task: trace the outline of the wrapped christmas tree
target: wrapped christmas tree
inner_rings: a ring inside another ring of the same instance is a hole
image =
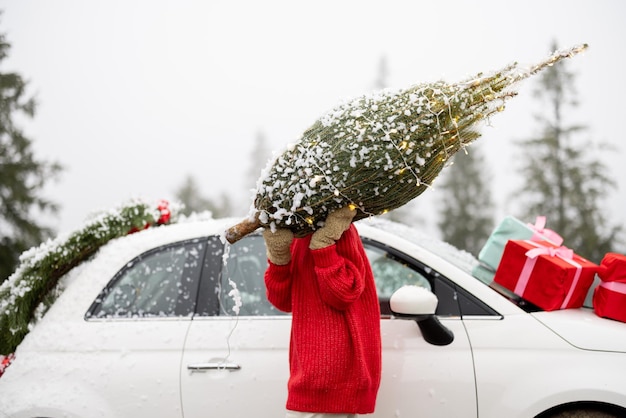
[[[504,110],[505,101],[517,94],[515,88],[518,83],[565,58],[571,57],[587,48],[587,44],[552,53],[548,58],[529,68],[521,69],[516,62],[490,74],[479,74],[472,78],[451,85],[443,81],[419,84],[397,91],[383,91],[356,99],[339,106],[319,119],[265,169],[258,180],[252,207],[246,219],[226,231],[226,238],[231,244],[259,227],[288,228],[301,237],[313,232],[331,211],[348,205],[358,209],[354,220],[388,212],[409,202],[427,189],[453,155],[479,137],[481,124],[495,113]]]

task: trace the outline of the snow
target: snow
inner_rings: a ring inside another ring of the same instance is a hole
[[[373,226],[397,236],[401,237],[423,248],[449,262],[453,264],[469,274],[470,274],[478,262],[475,256],[465,250],[459,249],[448,243],[423,232],[421,230],[399,223],[390,221],[380,217],[371,217],[359,222]]]
[[[229,291],[228,295],[232,298],[234,302],[234,307],[233,305],[232,309],[236,315],[239,315],[241,306],[242,306],[242,300],[241,295],[238,289],[237,288],[237,284],[229,278],[228,281],[229,285],[233,288]]]

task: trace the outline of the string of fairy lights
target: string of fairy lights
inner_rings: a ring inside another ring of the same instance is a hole
[[[450,157],[480,137],[481,123],[488,123],[491,116],[504,110],[506,101],[518,94],[513,88],[516,84],[563,59],[571,57],[585,50],[588,46],[584,44],[562,51],[557,51],[544,60],[526,70],[520,68],[514,63],[488,75],[480,74],[459,83],[449,84],[442,81],[415,85],[403,90],[377,92],[343,104],[324,115],[305,131],[295,145],[290,146],[270,164],[259,179],[250,216],[227,231],[226,238],[232,243],[260,226],[291,228],[296,236],[303,236],[312,232],[322,224],[328,213],[343,206],[350,206],[358,210],[354,220],[386,213],[407,203],[430,187],[442,169],[450,163]]]

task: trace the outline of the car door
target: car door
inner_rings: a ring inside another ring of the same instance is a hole
[[[198,313],[193,320],[187,336],[181,367],[181,388],[184,418],[218,417],[222,418],[247,417],[279,417],[284,415],[288,374],[288,352],[291,322],[290,316],[278,311],[270,305],[265,296],[263,277],[267,264],[264,242],[260,235],[250,235],[228,247],[225,255],[222,250],[222,242],[216,237],[209,246],[203,276],[203,285],[200,292]]]
[[[258,235],[250,235],[228,247],[224,256],[221,243],[217,238],[209,247],[198,304],[201,311],[194,317],[186,340],[181,373],[183,411],[185,418],[196,418],[210,416],[229,418],[254,416],[267,418],[284,415],[287,392],[290,316],[278,312],[266,301],[263,276],[267,263],[263,238]],[[409,416],[448,417],[476,417],[476,400],[471,351],[462,322],[455,290],[433,271],[415,261],[390,252],[387,248],[372,242],[364,242],[376,278],[382,313],[381,321],[383,356],[383,375],[374,418]],[[435,346],[425,341],[416,322],[396,319],[389,314],[388,299],[391,293],[403,284],[419,284],[432,290],[440,299],[440,319],[454,334],[454,342],[445,346]]]
[[[472,304],[453,285],[431,268],[408,256],[374,241],[364,239],[364,245],[375,277],[381,309],[382,360],[383,372],[374,418],[403,417],[443,417],[468,418],[477,416],[477,409],[473,362],[468,338],[463,325],[460,306],[462,302]],[[437,311],[438,320],[454,335],[453,341],[446,345],[433,345],[425,340],[416,321],[393,318],[389,308],[389,298],[394,291],[406,284],[422,286],[433,292],[439,299]]]
[[[84,376],[85,384],[74,390],[74,396],[83,399],[85,405],[96,407],[95,400],[105,399],[107,411],[102,413],[112,417],[143,416],[169,418],[182,417],[180,401],[179,370],[184,341],[193,314],[206,245],[204,240],[190,240],[156,248],[142,254],[126,264],[107,285],[93,303],[87,313],[79,331],[81,336],[80,356],[75,357],[81,364],[72,359],[76,372]],[[97,399],[89,398],[86,394],[89,387],[97,388]],[[56,384],[65,389],[69,388]]]

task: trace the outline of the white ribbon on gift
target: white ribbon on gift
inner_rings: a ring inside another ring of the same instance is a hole
[[[518,295],[522,296],[528,283],[536,262],[538,256],[543,255],[556,256],[562,259],[576,268],[576,272],[572,283],[566,296],[561,305],[560,309],[565,309],[569,303],[580,278],[582,271],[582,266],[573,260],[574,251],[565,247],[545,247],[538,243],[530,240],[523,241],[537,248],[526,251],[527,259],[520,274],[519,279],[515,286],[514,293]]]
[[[616,282],[612,281],[614,282],[601,282],[600,287],[602,287],[608,290],[612,291],[626,295],[626,283],[620,282]]]

